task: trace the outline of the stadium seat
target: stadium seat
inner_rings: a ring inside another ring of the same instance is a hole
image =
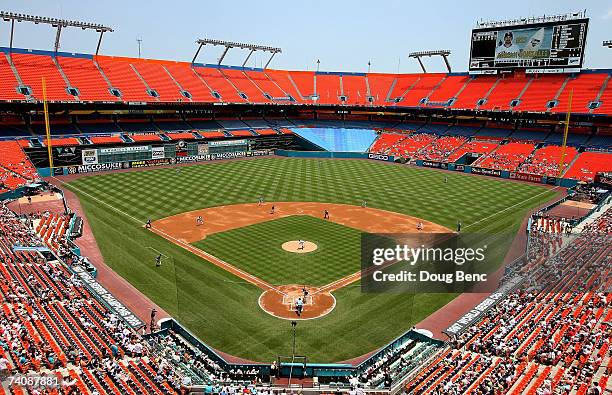
[[[525,161],[535,148],[535,144],[526,143],[512,142],[501,146],[486,156],[474,162],[473,166],[495,169],[512,171],[517,170],[518,166]]]
[[[147,93],[147,88],[143,82],[138,76],[132,67],[131,63],[132,59],[126,58],[116,58],[104,56],[99,56],[95,59],[110,82],[113,88],[119,89],[121,93],[121,99],[126,102],[157,102],[156,98]]]
[[[138,72],[146,82],[150,89],[154,89],[159,95],[160,101],[167,102],[177,102],[190,101],[190,99],[181,94],[181,90],[177,84],[172,78],[165,68],[165,64],[157,61],[142,60],[131,62],[132,65]]]
[[[612,154],[601,152],[584,152],[579,155],[577,159],[564,175],[567,178],[572,178],[583,181],[592,181],[597,172],[607,172],[612,171]]]
[[[79,92],[79,100],[86,101],[100,101],[109,102],[120,101],[120,99],[110,93],[108,85],[100,72],[96,67],[91,58],[58,56],[57,60],[73,87],[77,88]]]
[[[76,100],[74,96],[68,94],[66,90],[67,86],[51,56],[34,54],[13,53],[11,57],[16,68],[24,84],[32,89],[32,95],[39,100],[43,100],[43,88],[42,79],[45,79],[47,95],[47,100],[52,101],[72,101]]]
[[[558,98],[558,105],[552,108],[551,112],[555,113],[560,112],[567,112],[569,109],[569,96],[573,91],[572,102],[572,107],[571,111],[574,113],[589,113],[588,106],[590,102],[594,101],[598,94],[606,77],[605,73],[580,73],[575,78],[571,78]]]

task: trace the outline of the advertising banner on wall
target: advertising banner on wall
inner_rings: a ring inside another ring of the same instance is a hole
[[[531,182],[540,183],[542,182],[543,178],[541,175],[532,174],[526,173],[514,172],[510,172],[509,178],[512,179]]]
[[[213,141],[209,142],[210,147],[215,146],[229,146],[240,145],[244,145],[248,144],[248,141],[244,139],[240,139],[242,140],[227,140]]]
[[[73,166],[65,167],[67,174],[78,174],[96,172],[115,170],[125,169],[129,168],[129,163],[119,162],[114,163],[98,164],[89,164],[78,166]]]
[[[486,175],[488,176],[501,177],[501,170],[495,169],[480,168],[476,167],[472,167],[472,173],[477,174]]]
[[[120,147],[106,148],[102,148],[98,151],[102,155],[114,154],[123,153],[129,153],[146,152],[151,150],[151,146],[130,146],[126,147]]]
[[[492,293],[479,304],[465,314],[452,325],[443,332],[447,333],[450,336],[455,336],[461,334],[475,322],[479,320],[489,309],[500,301],[506,298],[507,295],[515,290],[523,281],[523,277],[519,276],[515,276],[501,286],[497,291]]]
[[[137,161],[130,161],[129,163],[129,167],[132,168],[137,168],[152,167],[163,166],[171,164],[171,160],[166,158],[161,158],[163,159],[156,159]]]
[[[87,150],[83,150],[82,153],[82,164],[85,165],[89,165],[98,164],[98,151],[95,149],[89,149]]]
[[[384,161],[388,161],[390,160],[388,155],[372,153],[369,153],[368,155],[368,159]]]
[[[152,155],[151,159],[161,159],[165,158],[165,150],[163,146],[161,147],[153,147],[152,150]]]
[[[207,143],[202,143],[204,144],[198,144],[198,155],[207,155],[209,152],[209,147]]]
[[[141,328],[144,324],[134,313],[122,303],[111,293],[104,287],[100,284],[85,270],[80,265],[76,265],[71,268],[81,280],[94,292],[98,299],[100,299],[113,311],[117,314],[133,328]]]

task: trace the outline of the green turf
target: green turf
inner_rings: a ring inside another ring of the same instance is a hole
[[[261,290],[142,228],[147,218],[156,219],[199,208],[256,201],[262,193],[268,201],[307,201],[358,204],[367,199],[368,206],[416,216],[453,228],[459,219],[466,230],[487,233],[516,232],[528,210],[554,197],[556,193],[542,187],[468,175],[366,161],[338,161],[298,159],[265,158],[261,159],[198,165],[183,167],[179,175],[171,168],[83,177],[71,182],[69,186],[80,198],[104,258],[110,266],[211,346],[232,354],[250,359],[270,362],[279,354],[287,355],[291,349],[291,329],[288,322],[274,318],[259,309],[257,302]],[[363,294],[357,285],[336,291],[337,304],[336,309],[323,318],[299,323],[296,351],[313,361],[339,361],[360,355],[385,344],[451,300],[454,294]],[[150,246],[172,258],[158,270],[154,264],[154,253]]]
[[[304,215],[283,218],[211,235],[194,245],[258,277],[263,280],[275,285],[292,284],[302,284],[321,286],[358,271],[360,267],[360,247],[361,231],[314,217]],[[285,251],[281,247],[283,242],[301,239],[317,243],[318,249],[308,254],[299,254]]]

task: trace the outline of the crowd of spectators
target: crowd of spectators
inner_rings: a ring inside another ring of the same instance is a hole
[[[16,141],[0,141],[0,193],[15,189],[39,179],[38,175],[35,168],[30,161],[19,145]]]
[[[518,271],[525,279],[518,291],[511,292],[465,331],[451,340],[451,348],[444,357],[428,367],[407,385],[408,393],[420,393],[426,389],[435,394],[454,394],[473,393],[492,394],[508,392],[511,388],[519,393],[545,394],[594,393],[608,386],[612,367],[610,344],[612,337],[612,298],[610,273],[612,266],[612,209],[603,213],[577,236],[563,246],[550,247],[551,234],[544,232],[532,242],[526,264]]]
[[[518,171],[528,173],[557,177],[564,171],[578,154],[578,151],[572,146],[563,147],[554,145],[549,145],[538,149],[528,156],[524,163],[519,166]],[[563,166],[560,168],[561,156],[564,155]]]
[[[0,294],[2,298],[0,305],[0,369],[4,375],[37,373],[62,377],[62,393],[82,393],[85,389],[90,392],[102,390],[106,393],[143,393],[142,388],[153,390],[165,388],[164,393],[179,391],[182,378],[171,363],[149,358],[149,344],[137,332],[93,295],[69,266],[44,249],[45,244],[37,234],[34,225],[48,214],[16,216],[3,202],[0,206]],[[63,239],[48,239],[47,245],[58,243],[65,246]],[[27,388],[32,393],[41,393],[35,388]]]
[[[441,136],[430,144],[421,149],[414,157],[414,159],[418,159],[434,161],[443,161],[452,153],[461,146],[467,142],[468,138],[463,136]]]
[[[474,166],[493,169],[512,171],[517,170],[518,166],[521,164],[531,155],[535,148],[534,144],[528,143],[512,142],[501,146],[491,153],[478,159],[473,165]]]

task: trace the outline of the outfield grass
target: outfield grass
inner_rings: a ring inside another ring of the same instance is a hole
[[[303,215],[277,219],[207,236],[204,240],[194,243],[195,246],[244,270],[273,285],[298,284],[321,286],[358,271],[360,267],[360,247],[361,231],[311,216]],[[301,239],[317,244],[317,250],[306,254],[299,254],[283,250],[281,246],[283,242]]]
[[[452,228],[461,220],[465,229],[486,233],[516,232],[528,210],[554,197],[556,192],[538,186],[403,166],[386,165],[372,161],[340,161],[298,159],[264,158],[184,167],[178,175],[173,168],[83,177],[69,183],[68,187],[79,196],[106,263],[211,346],[238,356],[268,362],[291,351],[291,329],[289,323],[270,316],[257,306],[260,290],[143,228],[144,221],[200,208],[257,201],[262,193],[268,201],[306,201],[359,204],[366,199],[369,207],[380,208],[422,218]],[[358,285],[341,289],[334,294],[338,303],[333,312],[323,318],[298,324],[297,353],[308,356],[311,361],[339,361],[360,355],[385,344],[454,298],[455,294],[362,294]],[[171,263],[156,269],[153,262],[154,254],[149,246],[171,257]]]

